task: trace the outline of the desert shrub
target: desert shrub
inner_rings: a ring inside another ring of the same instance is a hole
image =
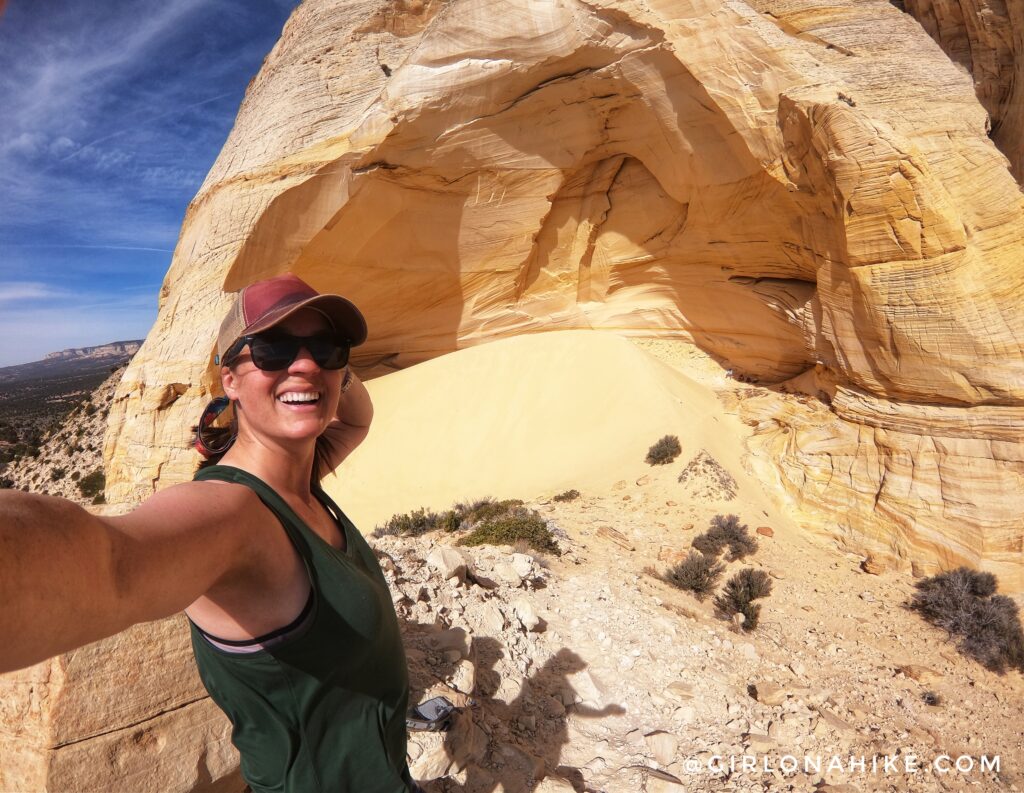
[[[92,497],[101,496],[105,487],[105,476],[102,470],[98,469],[81,478],[78,483],[78,487],[83,496],[87,498]],[[97,501],[93,503],[103,503]]]
[[[462,502],[455,505],[454,510],[464,524],[472,524],[493,519],[506,515],[516,508],[522,506],[524,502],[518,499],[509,499],[498,501],[488,497],[470,502]]]
[[[722,616],[729,617],[738,613],[744,615],[743,629],[749,631],[757,627],[761,605],[751,602],[757,599],[767,597],[771,591],[771,580],[766,572],[752,568],[745,568],[734,575],[727,581],[721,594],[714,599],[715,608]]]
[[[100,492],[94,496],[91,503],[94,505],[102,504],[106,503],[104,493]]]
[[[522,501],[513,504],[502,513],[492,514],[480,521],[470,533],[459,540],[457,544],[471,546],[484,544],[521,546],[523,542],[532,550],[560,555],[561,551],[543,518],[535,511],[522,506]]]
[[[460,522],[459,515],[452,509],[439,514],[424,508],[420,508],[409,513],[395,514],[385,523],[376,527],[371,534],[376,537],[405,535],[412,536],[418,536],[430,531],[439,530],[452,531],[458,527]]]
[[[14,480],[8,477],[0,477],[0,489],[13,489],[15,485]]]
[[[995,594],[998,584],[994,575],[963,567],[914,582],[917,590],[908,605],[930,623],[947,631],[951,638],[956,636],[959,651],[977,661],[990,670],[1001,674],[1009,667],[1024,671],[1024,637],[1016,603],[1008,597]]]
[[[563,492],[554,496],[553,500],[557,502],[566,502],[574,500],[580,496],[579,490],[572,489]]]
[[[64,478],[67,471],[63,468],[58,467],[51,470],[50,475],[50,479],[55,482],[60,480]]]
[[[79,480],[81,475],[79,471],[76,470],[71,473],[70,477],[72,481],[77,481]]]
[[[649,465],[662,465],[671,463],[681,452],[681,446],[678,437],[673,435],[666,435],[650,447],[645,460]]]
[[[90,402],[86,404],[84,408],[84,412],[85,416],[90,416],[94,414],[96,410],[96,406]]]
[[[717,515],[712,520],[710,529],[694,538],[691,546],[710,558],[717,558],[725,548],[729,548],[728,562],[738,560],[756,552],[758,545],[756,539],[749,534],[748,525],[740,524],[738,516],[734,515],[725,516]]]
[[[692,592],[699,600],[703,600],[714,588],[725,569],[724,565],[716,564],[714,559],[710,558],[699,552],[691,550],[687,557],[664,573],[662,579],[673,586]]]

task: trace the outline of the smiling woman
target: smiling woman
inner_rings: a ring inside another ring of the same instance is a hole
[[[367,328],[359,309],[340,295],[322,295],[290,273],[253,284],[241,290],[221,328],[216,347],[224,392],[213,412],[228,402],[234,409],[233,430],[192,482],[163,489],[126,516],[97,517],[62,499],[0,492],[0,631],[6,638],[0,650],[0,671],[16,669],[143,622],[186,610],[201,681],[232,723],[232,740],[240,752],[243,775],[255,793],[357,790],[369,793],[403,793],[417,790],[407,767],[405,722],[409,691],[407,663],[389,589],[372,550],[345,514],[319,486],[320,476],[335,468],[366,436],[373,413],[367,390],[346,366],[350,347],[364,342]]]

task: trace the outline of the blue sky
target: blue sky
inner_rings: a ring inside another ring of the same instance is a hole
[[[183,215],[228,135],[247,85],[278,38],[295,0],[11,0],[0,18],[0,290],[0,367],[35,360],[52,351],[145,336],[156,317],[157,292],[169,265]]]

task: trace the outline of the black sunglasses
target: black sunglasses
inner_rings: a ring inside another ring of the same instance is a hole
[[[300,349],[305,348],[320,368],[331,370],[341,369],[348,363],[351,345],[349,341],[337,338],[334,334],[324,333],[303,337],[279,333],[263,333],[241,336],[225,353],[223,365],[229,366],[247,344],[252,361],[257,368],[266,371],[280,371],[290,366],[298,356]]]

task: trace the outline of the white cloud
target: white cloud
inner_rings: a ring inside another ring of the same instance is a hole
[[[0,147],[0,152],[5,154],[10,153],[17,155],[28,156],[34,156],[38,154],[45,148],[47,140],[47,136],[40,133],[22,132],[16,136],[4,140]]]
[[[31,300],[63,297],[67,294],[47,284],[39,282],[15,282],[0,282],[0,303],[14,301]]]
[[[96,16],[92,25],[85,29],[82,23],[90,18],[77,12],[61,34],[59,20],[55,22],[53,38],[32,52],[24,52],[20,61],[18,87],[10,92],[6,112],[8,123],[18,129],[37,129],[56,119],[67,122],[67,115],[90,110],[90,98],[103,91],[113,82],[125,79],[162,37],[177,30],[186,16],[210,3],[206,0],[170,0],[159,4],[146,3],[131,12]]]

